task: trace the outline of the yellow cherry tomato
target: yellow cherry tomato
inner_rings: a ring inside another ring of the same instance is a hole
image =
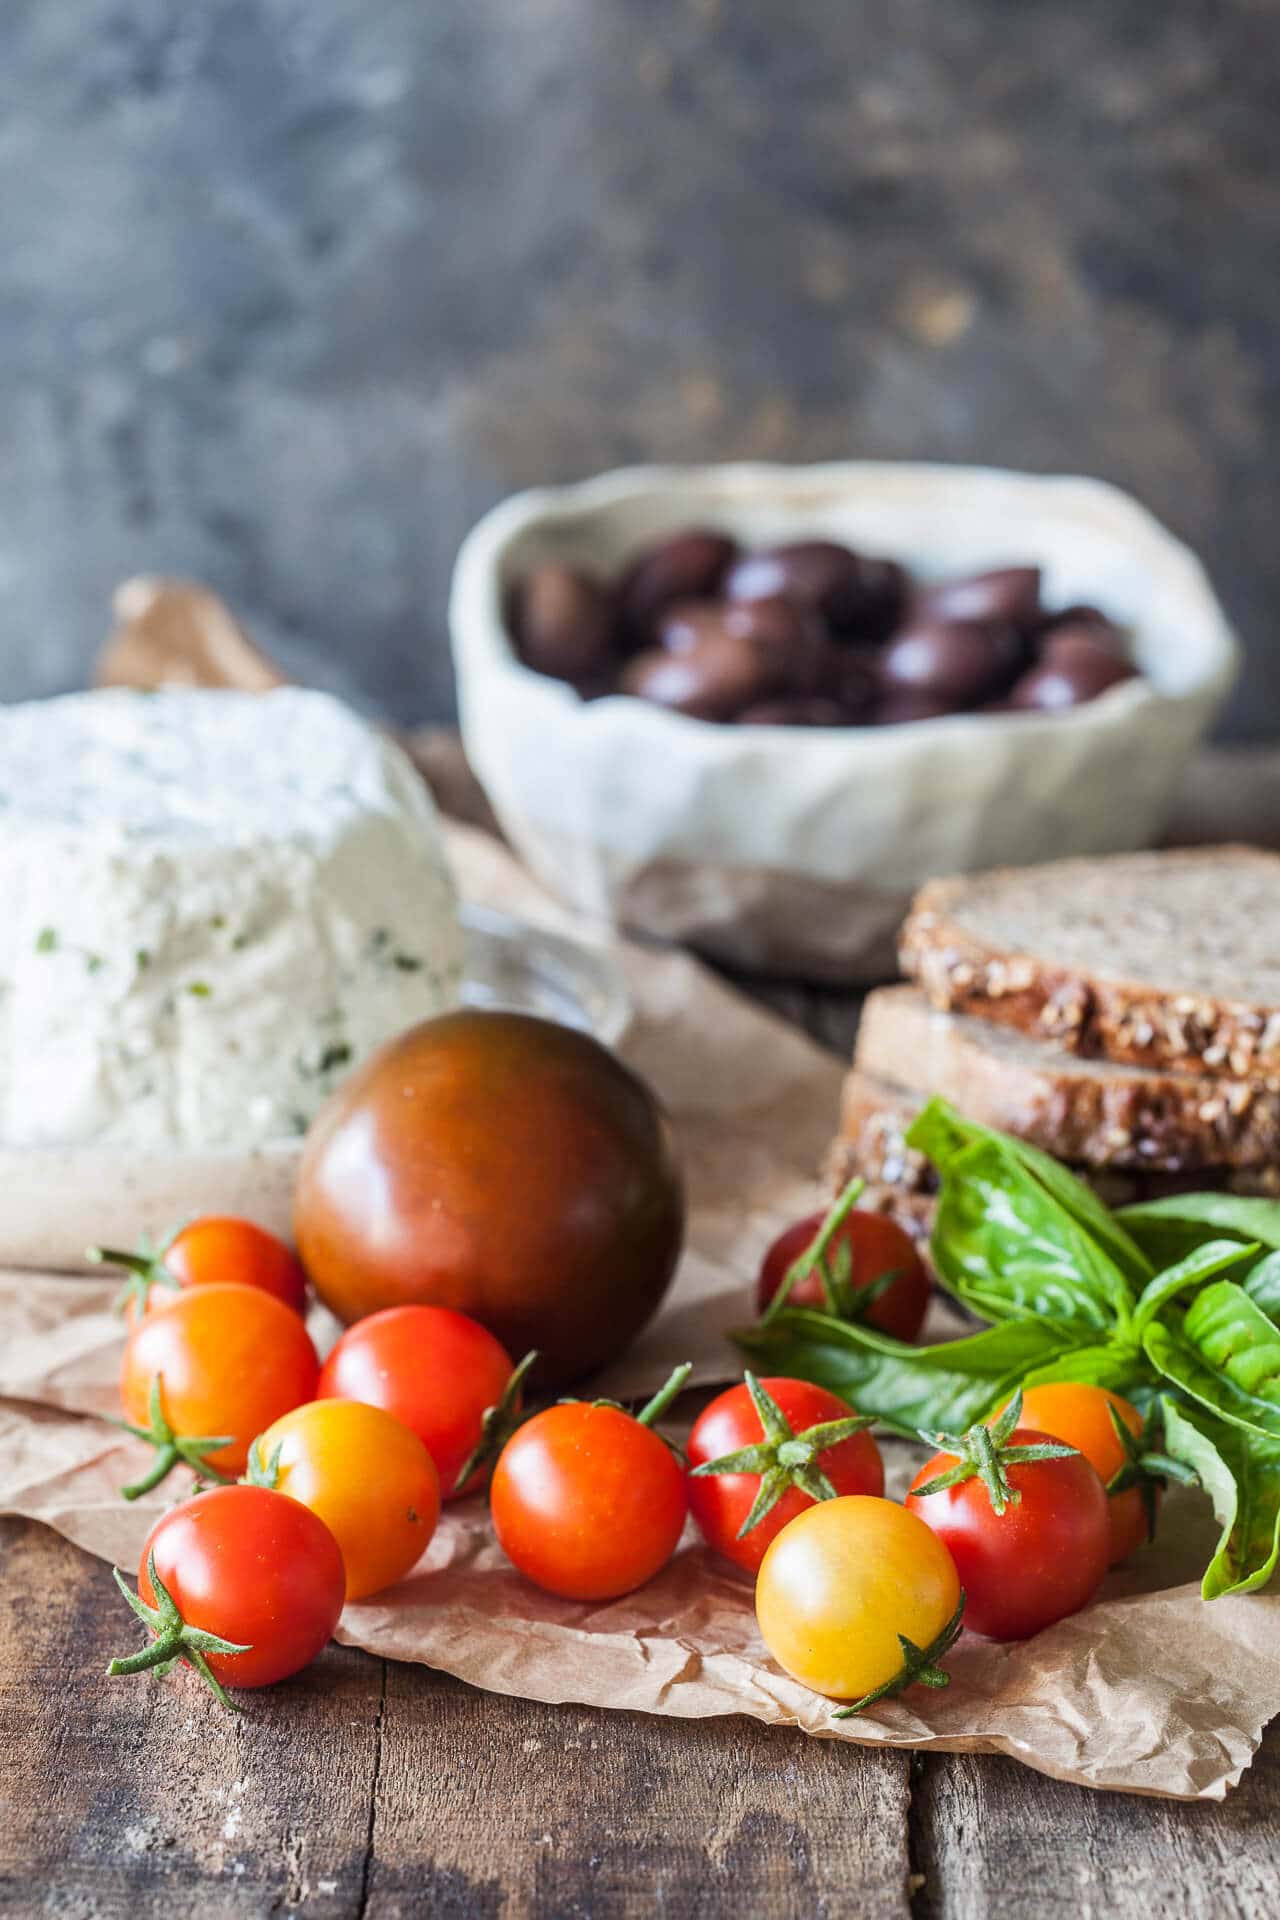
[[[960,1603],[960,1582],[947,1548],[917,1516],[881,1497],[856,1495],[819,1502],[794,1518],[768,1547],[755,1588],[758,1626],[769,1652],[789,1675],[817,1692],[836,1699],[856,1700],[907,1678],[900,1634],[925,1651],[943,1636]]]
[[[440,1511],[440,1490],[435,1466],[419,1438],[399,1420],[380,1408],[352,1401],[324,1399],[298,1407],[275,1422],[255,1441],[250,1458],[250,1479],[285,1493],[318,1514],[336,1538],[346,1567],[346,1599],[355,1601],[398,1581],[416,1564],[435,1531]]]

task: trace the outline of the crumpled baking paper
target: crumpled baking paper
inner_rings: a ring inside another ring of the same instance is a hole
[[[526,1584],[498,1550],[479,1497],[450,1505],[419,1568],[395,1589],[345,1609],[338,1638],[386,1657],[423,1662],[492,1692],[690,1717],[741,1714],[856,1744],[1006,1753],[1046,1774],[1080,1784],[1180,1798],[1221,1798],[1248,1765],[1268,1720],[1280,1711],[1280,1592],[1201,1602],[1197,1583],[1216,1536],[1206,1501],[1175,1486],[1167,1498],[1159,1541],[1111,1576],[1090,1608],[1027,1642],[1000,1646],[965,1634],[946,1661],[953,1680],[944,1692],[919,1688],[847,1722],[776,1668],[756,1634],[750,1586],[700,1545],[691,1527],[669,1567],[642,1591],[603,1607],[562,1602]],[[644,1395],[685,1358],[705,1384],[736,1377],[739,1363],[723,1332],[750,1315],[750,1285],[762,1248],[780,1225],[818,1203],[816,1168],[835,1124],[843,1063],[731,991],[685,956],[611,942],[632,994],[636,1017],[621,1049],[667,1101],[689,1172],[690,1244],[664,1311],[626,1357],[593,1387],[620,1397]],[[113,1411],[122,1332],[110,1313],[111,1285],[99,1279],[0,1270],[0,1511],[39,1519],[100,1558],[133,1570],[148,1527],[174,1494],[162,1488],[130,1507],[117,1492],[140,1466],[141,1446],[102,1419]],[[465,897],[581,933],[489,835],[450,825],[447,840]],[[885,1442],[890,1492],[901,1493],[916,1458],[910,1447]],[[317,1311],[312,1331],[325,1344],[334,1325]],[[214,679],[244,681],[220,656]],[[122,1647],[131,1627],[121,1607]]]
[[[345,1610],[338,1638],[387,1657],[424,1662],[492,1692],[690,1717],[739,1714],[854,1743],[1005,1753],[1062,1780],[1182,1798],[1220,1798],[1248,1765],[1267,1720],[1280,1709],[1280,1595],[1200,1601],[1197,1578],[1212,1549],[1213,1523],[1204,1500],[1172,1490],[1159,1542],[1107,1581],[1101,1598],[1082,1613],[1026,1643],[999,1646],[966,1634],[949,1658],[950,1688],[914,1691],[848,1722],[773,1665],[756,1633],[750,1585],[701,1547],[691,1527],[672,1564],[642,1591],[603,1607],[562,1602],[531,1587],[503,1560],[479,1498],[450,1505],[419,1569],[397,1588]],[[623,1398],[647,1393],[686,1357],[707,1384],[736,1376],[739,1364],[724,1331],[750,1317],[750,1283],[763,1247],[780,1225],[819,1202],[816,1170],[836,1113],[842,1062],[728,989],[687,958],[619,944],[636,1014],[622,1049],[668,1102],[689,1173],[690,1245],[663,1313],[624,1359],[592,1386]],[[114,1286],[100,1279],[0,1271],[0,1511],[42,1520],[81,1546],[132,1571],[148,1526],[174,1494],[163,1489],[130,1508],[117,1492],[139,1467],[141,1446],[95,1417],[115,1412],[121,1331],[109,1308]],[[450,847],[466,896],[566,925],[497,843],[473,830],[450,828]],[[887,1441],[891,1486],[905,1487],[913,1450]],[[321,1345],[333,1338],[333,1323],[317,1311],[312,1326]]]

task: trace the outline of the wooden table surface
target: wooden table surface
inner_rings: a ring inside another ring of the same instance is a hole
[[[242,1718],[223,1714],[192,1674],[106,1683],[103,1667],[137,1637],[103,1565],[34,1523],[0,1522],[0,1915],[182,1920],[298,1914],[325,1920],[502,1920],[621,1915],[783,1920],[849,1915],[861,1920],[1005,1920],[1272,1920],[1280,1906],[1280,1721],[1239,1788],[1223,1805],[1183,1805],[1062,1786],[1002,1758],[861,1750],[735,1719],[688,1721],[503,1699],[420,1668],[333,1647],[296,1680],[255,1696]],[[856,1012],[835,996],[777,990],[768,998],[830,1044],[847,1047]]]

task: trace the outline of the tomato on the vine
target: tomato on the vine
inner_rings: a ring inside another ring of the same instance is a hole
[[[1144,1417],[1133,1404],[1116,1393],[1092,1384],[1056,1382],[1026,1388],[1023,1395],[1022,1422],[1076,1448],[1094,1468],[1108,1492],[1112,1566],[1122,1561],[1151,1536],[1160,1490],[1154,1479],[1141,1468]],[[1126,1444],[1116,1427],[1117,1418],[1131,1437]],[[1118,1476],[1122,1483],[1112,1490],[1112,1483]]]
[[[1077,1611],[1091,1599],[1108,1569],[1111,1545],[1107,1495],[1098,1474],[1080,1452],[1020,1423],[1020,1394],[990,1426],[972,1426],[964,1436],[924,1435],[941,1449],[916,1475],[905,1504],[932,1528],[949,1549],[967,1595],[966,1625],[979,1634],[998,1639],[1023,1639]]]
[[[157,1455],[150,1471],[126,1491],[128,1498],[150,1489],[180,1462],[216,1477],[243,1471],[252,1439],[280,1415],[314,1396],[320,1368],[315,1349],[300,1317],[268,1292],[236,1284],[206,1284],[183,1291],[164,1312],[145,1315],[128,1337],[121,1366],[121,1398],[129,1430],[155,1447]]]
[[[141,1316],[171,1307],[184,1289],[211,1284],[233,1283],[261,1289],[300,1314],[306,1306],[306,1276],[296,1255],[282,1239],[248,1220],[232,1216],[202,1216],[182,1226],[158,1249],[145,1242],[134,1252],[105,1248],[90,1249],[94,1261],[123,1269],[128,1274],[117,1303],[132,1325]]]
[[[936,1687],[947,1683],[936,1664],[960,1632],[963,1605],[960,1578],[945,1545],[913,1514],[890,1501],[872,1496],[849,1496],[813,1504],[791,1521],[770,1545],[761,1566],[756,1589],[757,1622],[767,1649],[790,1676],[823,1695],[854,1703],[851,1712],[917,1681]]]
[[[719,1394],[698,1416],[687,1444],[689,1509],[709,1545],[748,1573],[755,1574],[770,1543],[794,1517],[818,1500],[847,1495],[884,1493],[883,1463],[877,1445],[866,1430],[871,1421],[825,1388],[790,1378],[757,1379],[748,1372],[744,1383]]]
[[[845,1190],[827,1214],[813,1214],[793,1224],[775,1239],[764,1256],[757,1285],[757,1310],[766,1315],[783,1289],[785,1304],[836,1313],[839,1317],[858,1320],[904,1342],[914,1341],[924,1321],[931,1291],[930,1278],[912,1239],[898,1223],[886,1215],[853,1206],[864,1185],[857,1179]],[[801,1261],[802,1265],[788,1287],[788,1277]]]
[[[287,1412],[253,1442],[249,1459],[249,1481],[284,1492],[319,1515],[338,1541],[346,1569],[346,1598],[359,1600],[392,1584],[409,1572],[429,1544],[440,1515],[440,1492],[435,1466],[419,1438],[398,1419],[379,1408],[349,1400],[320,1399]]]
[[[141,1651],[112,1661],[107,1671],[113,1675],[142,1671],[179,1658],[196,1668],[226,1705],[221,1683],[249,1689],[273,1684],[306,1666],[331,1638],[342,1610],[345,1580],[341,1551],[331,1532],[316,1514],[287,1496],[258,1487],[240,1485],[210,1490],[168,1511],[154,1525],[141,1551],[136,1597],[116,1572],[117,1585],[154,1637]]]
[[[321,1398],[340,1397],[383,1408],[416,1433],[435,1463],[444,1500],[474,1490],[484,1476],[481,1468],[458,1485],[459,1475],[483,1440],[486,1413],[494,1409],[513,1414],[519,1407],[518,1381],[512,1384],[513,1362],[501,1343],[474,1319],[445,1307],[414,1304],[384,1309],[356,1322],[343,1333],[323,1365],[316,1394]]]
[[[684,1471],[652,1424],[683,1385],[689,1369],[684,1367],[637,1417],[610,1403],[562,1402],[537,1413],[510,1438],[497,1461],[490,1488],[491,1514],[499,1543],[521,1574],[548,1591],[579,1602],[614,1599],[644,1584],[666,1564],[678,1544],[687,1512]]]

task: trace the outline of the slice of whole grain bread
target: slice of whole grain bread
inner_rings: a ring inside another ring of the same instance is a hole
[[[828,1158],[828,1173],[837,1184],[857,1174],[877,1188],[916,1198],[936,1191],[937,1177],[926,1157],[906,1145],[905,1133],[928,1096],[881,1080],[856,1067],[846,1077],[842,1097],[841,1130]],[[1280,1189],[1280,1174],[1274,1166],[1246,1169],[1209,1166],[1181,1171],[1111,1166],[1074,1168],[1110,1206],[1120,1206],[1180,1191],[1210,1189],[1275,1197]]]
[[[1280,1081],[1280,855],[1246,847],[1218,847],[1073,860],[929,882],[918,895],[901,934],[902,967],[939,1007],[971,1012],[1047,1039],[1075,1053],[1135,1064]]]
[[[1172,1172],[1210,1167],[1263,1167],[1280,1162],[1280,1085],[1090,1059],[1065,1051],[1055,1043],[972,1016],[935,1009],[916,987],[900,986],[873,992],[865,1003],[858,1032],[855,1065],[875,1080],[941,1094],[978,1122],[1015,1134],[1072,1164]]]

